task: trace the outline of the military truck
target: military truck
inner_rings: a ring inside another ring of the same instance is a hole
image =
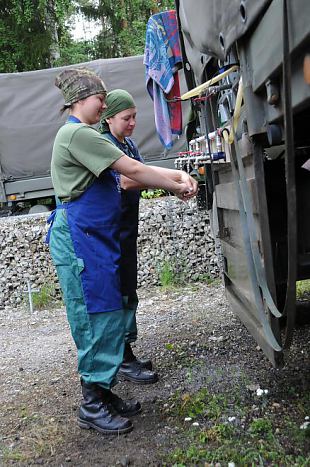
[[[227,2],[220,0],[176,0],[176,6],[188,92],[181,96],[182,101],[191,100],[193,117],[187,128],[188,152],[176,160],[177,167],[196,173],[205,189],[205,203],[207,208],[213,211],[214,231],[221,248],[224,281],[227,295],[233,308],[275,367],[283,364],[285,352],[291,344],[296,321],[296,282],[310,277],[310,62],[310,2],[306,0],[231,0]]]
[[[58,130],[65,120],[67,115],[59,113],[63,102],[61,94],[54,84],[55,77],[64,67],[11,74],[0,74],[1,115],[0,124],[0,202],[2,207],[0,214],[13,214],[20,210],[24,213],[51,209],[54,205],[54,194],[50,174],[50,164],[53,141]],[[138,107],[137,122],[137,127],[133,136],[139,147],[141,154],[147,163],[166,165],[173,167],[173,160],[180,149],[184,148],[185,142],[184,138],[177,139],[171,151],[164,151],[156,132],[154,120],[153,103],[147,92],[145,84],[145,71],[143,63],[143,56],[97,60],[72,66],[86,66],[94,71],[103,78],[108,90],[123,88],[132,93]]]

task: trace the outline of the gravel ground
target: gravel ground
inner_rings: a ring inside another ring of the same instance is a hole
[[[151,357],[160,375],[158,384],[139,387],[131,383],[121,382],[116,389],[121,396],[140,399],[144,412],[134,418],[134,431],[122,437],[105,437],[92,431],[80,430],[76,423],[76,412],[80,399],[79,379],[76,370],[76,352],[62,307],[31,313],[27,310],[0,310],[1,373],[0,398],[2,413],[0,420],[0,465],[24,465],[123,466],[170,465],[166,458],[176,447],[184,447],[189,440],[186,427],[178,415],[173,413],[173,398],[177,394],[192,394],[204,388],[215,394],[227,393],[238,386],[242,388],[242,398],[250,400],[251,413],[246,414],[241,423],[248,417],[254,417],[263,412],[277,413],[279,420],[288,416],[299,426],[310,413],[298,409],[298,401],[309,394],[309,326],[298,327],[286,366],[281,369],[273,369],[247,331],[231,311],[226,301],[222,286],[217,284],[207,285],[201,284],[165,291],[159,288],[140,289],[139,324],[140,336],[135,350],[138,355]],[[309,442],[303,445],[304,452],[298,452],[287,440],[288,451],[295,455],[310,456]],[[257,388],[269,391],[263,405],[257,394]]]

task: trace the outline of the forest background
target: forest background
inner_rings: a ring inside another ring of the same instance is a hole
[[[0,17],[0,73],[7,73],[28,71],[67,65],[98,59],[122,57],[143,54],[147,21],[151,15],[164,10],[174,8],[173,0],[75,0],[1,0]],[[77,17],[82,21],[90,21],[96,24],[96,33],[92,39],[75,39],[73,34],[75,21]]]

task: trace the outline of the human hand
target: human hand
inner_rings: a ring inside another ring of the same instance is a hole
[[[177,189],[176,187],[173,191],[176,196],[180,199],[184,201],[186,201],[195,196],[195,191],[194,193],[195,188],[191,186],[190,187],[188,183],[181,182],[177,182]]]
[[[180,182],[182,182],[186,184],[188,188],[188,193],[186,193],[184,197],[185,199],[189,199],[195,196],[196,196],[198,189],[198,185],[197,181],[186,172],[182,171],[180,171]]]

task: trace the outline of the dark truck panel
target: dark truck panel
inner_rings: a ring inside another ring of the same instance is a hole
[[[223,274],[227,296],[234,310],[273,364],[281,366],[285,352],[291,344],[296,320],[296,281],[310,278],[310,171],[303,167],[306,162],[310,163],[310,95],[309,72],[310,30],[310,2],[306,0],[237,1],[197,0],[193,9],[191,0],[176,1],[183,52],[184,67],[188,89],[193,91],[190,96],[197,121],[188,133],[190,156],[178,159],[178,166],[196,171],[205,168],[207,173],[199,182],[205,186],[206,204],[209,209],[213,206],[213,217],[219,226],[214,230],[222,252]],[[228,70],[228,75],[213,85],[217,77]],[[209,85],[195,92],[194,88],[210,80]],[[242,106],[238,106],[238,96],[242,96]]]

